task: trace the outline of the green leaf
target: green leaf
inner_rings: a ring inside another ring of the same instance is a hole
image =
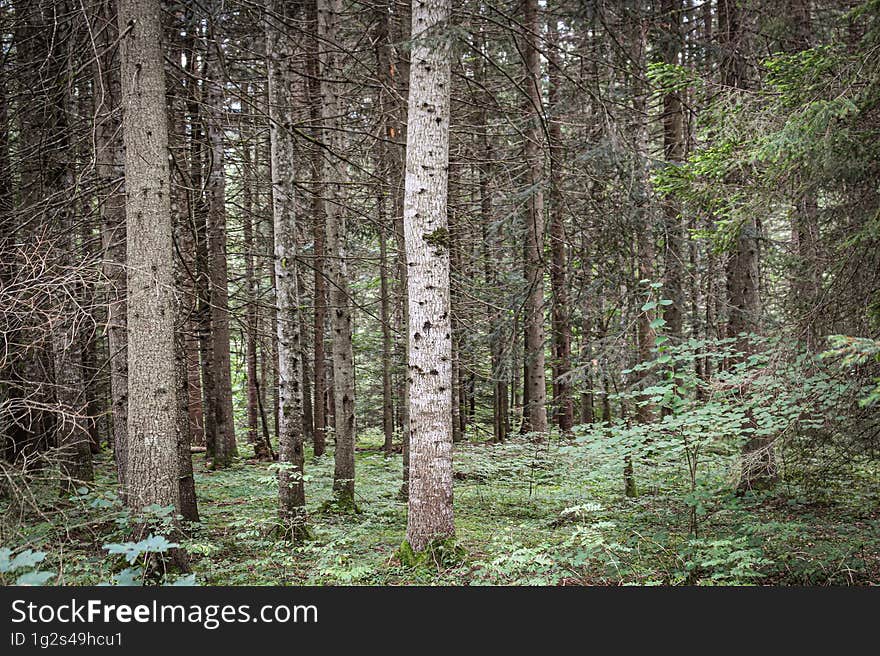
[[[7,564],[5,568],[2,565],[0,561],[0,571],[13,571],[24,568],[32,568],[45,559],[46,554],[43,552],[36,552],[29,549],[20,553],[13,559],[9,563],[7,555]]]
[[[139,586],[143,585],[143,570],[139,567],[123,569],[116,577],[116,585],[121,586]]]
[[[55,572],[44,572],[32,571],[19,576],[16,581],[16,585],[23,586],[39,586],[44,585],[47,581],[55,576]]]

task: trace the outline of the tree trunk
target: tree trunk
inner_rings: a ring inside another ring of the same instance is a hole
[[[384,222],[384,194],[380,194],[379,200],[380,210],[379,238],[380,242],[380,279],[382,338],[382,361],[383,417],[384,451],[387,457],[391,455],[393,448],[394,425],[393,418],[394,411],[393,404],[392,377],[392,340],[390,320],[390,296],[387,269],[387,249]]]
[[[574,408],[570,381],[568,377],[571,369],[571,326],[569,306],[567,272],[568,268],[563,208],[562,171],[564,154],[560,113],[561,109],[561,62],[559,56],[558,31],[554,19],[549,21],[548,32],[550,41],[549,68],[549,99],[551,116],[548,123],[550,162],[550,221],[551,263],[550,270],[552,293],[553,371],[553,389],[555,420],[561,432],[570,433],[574,423]]]
[[[339,105],[337,95],[337,83],[332,79],[338,76],[337,63],[337,22],[341,9],[341,0],[317,0],[318,34],[325,56],[320,60],[321,100],[323,142],[329,151],[325,156],[324,181],[329,196],[325,204],[327,237],[327,244],[330,254],[326,266],[330,287],[329,291],[335,411],[335,446],[334,493],[339,506],[345,509],[354,508],[355,480],[355,465],[354,452],[356,434],[355,415],[355,389],[351,304],[346,258],[346,220],[343,208],[342,184],[346,176],[340,158],[344,151],[338,124]]]
[[[73,203],[63,198],[66,190],[75,190],[75,175],[70,164],[51,162],[55,171],[49,171],[49,194],[55,196],[60,208],[57,219],[59,234],[57,258],[63,268],[62,274],[70,277],[63,281],[52,334],[56,394],[59,414],[56,426],[62,492],[72,492],[83,483],[93,481],[93,473],[87,415],[87,408],[83,376],[82,345],[77,324],[79,285],[76,280],[76,237]],[[65,116],[61,115],[57,126],[58,130],[66,130]],[[67,135],[56,134],[57,143],[68,143]]]
[[[257,355],[258,310],[257,303],[258,293],[254,262],[253,215],[254,211],[253,192],[253,165],[249,140],[250,132],[243,123],[242,128],[242,158],[243,178],[242,187],[243,201],[242,222],[245,269],[245,286],[246,292],[245,325],[246,393],[247,441],[254,450],[255,457],[260,460],[267,460],[269,456],[267,445],[261,439],[258,429],[259,417]]]
[[[162,46],[161,11],[158,0],[118,0],[118,22],[121,39],[121,74],[126,186],[128,325],[128,422],[127,503],[136,512],[152,504],[179,508],[179,467],[177,447],[173,289],[172,224],[170,209],[170,180]]]
[[[279,514],[285,531],[297,540],[305,535],[305,497],[303,477],[304,456],[303,451],[302,383],[303,371],[302,362],[297,270],[297,238],[294,191],[295,187],[295,138],[290,128],[295,114],[295,67],[297,62],[292,41],[286,34],[285,22],[294,18],[284,0],[270,0],[266,29],[266,49],[268,64],[268,80],[272,189],[275,249],[275,274],[277,317],[279,389]]]
[[[223,74],[219,66],[219,44],[214,22],[219,18],[215,14],[209,22],[209,43],[206,61],[208,126],[208,141],[210,146],[211,164],[207,187],[208,201],[207,233],[210,300],[211,349],[214,391],[212,395],[213,406],[208,409],[214,416],[216,432],[213,464],[214,468],[226,468],[237,451],[235,435],[231,378],[231,368],[229,314],[225,192],[226,186],[224,144],[225,115]]]
[[[629,36],[632,62],[631,85],[633,96],[633,145],[636,158],[635,165],[637,169],[635,173],[636,250],[638,282],[635,289],[639,292],[635,297],[638,309],[637,330],[638,362],[645,362],[653,360],[656,336],[653,322],[655,315],[654,310],[641,310],[645,297],[644,292],[653,293],[653,288],[649,286],[654,280],[654,226],[649,177],[649,140],[647,120],[647,109],[648,91],[643,81],[646,69],[647,29],[643,17],[635,18]],[[654,409],[651,404],[645,403],[638,406],[636,413],[639,422],[648,423],[654,420]],[[644,381],[644,375],[640,375],[639,382]]]
[[[314,314],[313,321],[313,368],[314,390],[313,419],[314,423],[313,442],[314,457],[318,457],[324,454],[326,447],[327,413],[328,404],[325,344],[325,328],[327,320],[327,296],[325,272],[325,225],[324,206],[321,190],[323,152],[317,145],[312,145],[309,151],[311,155],[310,170],[312,185],[311,195],[312,201],[311,207],[314,248],[313,273]],[[309,107],[314,139],[320,140],[321,105],[317,39],[313,37],[309,43],[307,66],[309,73]],[[315,34],[317,27],[317,9],[314,2],[309,2],[311,32]]]
[[[727,336],[737,338],[739,354],[733,359],[742,360],[752,351],[751,342],[745,334],[759,332],[761,307],[759,292],[759,230],[755,217],[750,213],[739,228],[733,251],[727,260],[726,275],[728,308]],[[719,0],[718,13],[718,28],[721,51],[720,80],[732,95],[748,87],[745,53],[747,49],[745,20],[748,14],[733,0]],[[744,443],[738,489],[742,490],[757,487],[771,487],[777,480],[777,469],[772,437],[751,435]],[[750,415],[744,427],[754,428]]]
[[[664,257],[666,267],[663,291],[663,297],[673,303],[664,307],[663,317],[666,321],[665,332],[675,339],[682,338],[682,310],[684,302],[683,290],[685,261],[683,224],[678,204],[671,198],[665,198],[662,205],[665,222],[666,246]],[[684,159],[685,139],[680,91],[669,91],[663,95],[662,121],[663,131],[664,158],[667,166],[679,166]],[[681,0],[662,0],[661,11],[664,28],[661,48],[663,63],[670,65],[678,65],[682,44],[682,13]]]
[[[406,149],[405,131],[407,123],[407,103],[399,102],[395,108],[394,119],[387,128],[390,141],[394,144],[392,162],[394,169],[391,178],[393,182],[392,194],[394,213],[394,223],[398,292],[396,296],[395,317],[398,340],[398,378],[396,395],[398,399],[398,423],[402,437],[402,483],[400,495],[404,499],[408,497],[409,474],[409,449],[410,445],[409,426],[409,390],[408,355],[409,340],[402,338],[408,334],[408,272],[405,241],[404,216]],[[409,93],[410,61],[408,57],[409,49],[398,48],[397,67],[389,70],[399,98],[407,98]],[[411,3],[403,2],[396,6],[399,21],[392,23],[394,43],[406,41],[411,37]],[[395,0],[388,0],[389,4]]]
[[[543,171],[543,111],[541,87],[541,70],[538,39],[541,32],[536,0],[525,0],[523,23],[527,32],[524,38],[524,63],[525,85],[527,96],[524,158],[527,164],[529,192],[525,244],[525,278],[527,289],[524,324],[525,333],[524,356],[524,381],[528,389],[528,404],[523,409],[528,418],[528,432],[542,434],[547,432],[546,391],[544,342],[544,263],[543,252],[544,230]]]
[[[106,280],[108,355],[109,360],[113,446],[118,481],[123,494],[126,488],[128,383],[127,378],[127,333],[125,256],[126,242],[124,172],[124,155],[120,130],[120,82],[117,69],[113,66],[113,50],[111,46],[116,37],[116,4],[110,0],[103,0],[97,16],[94,32],[101,35],[100,48],[101,56],[95,59],[94,87],[96,91],[95,170],[99,192],[103,257],[103,273]]]
[[[452,392],[449,260],[449,240],[446,212],[448,172],[449,114],[451,74],[450,0],[414,0],[412,6],[412,67],[410,75],[404,214],[405,241],[408,270],[409,380],[409,480],[407,541],[415,552],[423,551],[434,541],[454,537],[452,467]]]
[[[377,169],[381,179],[377,184],[377,212],[380,254],[380,295],[382,334],[382,361],[383,417],[384,451],[386,456],[390,456],[393,450],[394,426],[394,416],[391,309],[391,295],[388,274],[387,231],[388,217],[388,198],[385,181],[391,180],[390,188],[394,186],[394,167],[392,147],[384,139],[393,143],[396,126],[392,113],[392,95],[394,88],[394,65],[391,59],[391,44],[390,5],[381,2],[376,9],[376,52],[377,74],[380,84],[377,94],[377,104],[381,119],[381,131],[377,145]]]
[[[459,292],[457,282],[461,274],[461,266],[458,219],[456,201],[458,194],[458,179],[460,167],[458,161],[450,161],[448,166],[447,217],[450,282],[451,368],[452,372],[452,437],[454,444],[463,440],[463,418],[461,362],[460,341],[461,333]]]
[[[823,331],[820,301],[823,269],[820,259],[820,235],[818,202],[816,189],[800,181],[796,174],[795,204],[791,229],[794,262],[791,286],[793,303],[800,336],[812,350],[819,348]],[[799,52],[811,48],[812,21],[810,0],[789,0],[789,16],[793,23],[790,37],[786,50],[790,52]]]
[[[171,188],[171,208],[175,257],[174,262],[175,296],[174,301],[175,319],[175,373],[177,422],[177,450],[179,469],[180,514],[185,520],[195,522],[199,521],[191,448],[192,440],[192,426],[190,420],[188,363],[187,358],[186,333],[195,305],[195,295],[189,273],[192,263],[188,260],[192,252],[192,233],[189,222],[188,184],[184,168],[176,166],[170,172]],[[185,161],[182,155],[185,150],[186,88],[170,76],[166,76],[166,103],[170,110],[168,114],[168,131],[169,151],[174,161]],[[181,63],[186,46],[177,25],[172,24],[168,31],[171,44],[171,60]]]

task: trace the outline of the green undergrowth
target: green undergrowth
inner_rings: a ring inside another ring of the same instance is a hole
[[[877,492],[878,475],[874,465],[856,463],[838,480],[827,476],[820,493],[803,494],[797,474],[791,472],[773,492],[736,495],[728,484],[734,460],[728,452],[706,455],[698,486],[691,486],[686,464],[658,459],[634,462],[639,495],[625,496],[621,461],[604,450],[605,432],[583,427],[575,441],[553,437],[540,443],[518,438],[501,445],[469,442],[455,446],[455,542],[417,556],[405,548],[406,504],[400,500],[401,458],[383,456],[380,435],[368,430],[358,441],[356,513],[326,512],[332,499],[333,453],[305,459],[309,539],[296,544],[281,538],[276,529],[277,470],[270,464],[238,459],[227,470],[207,471],[201,453],[195,461],[201,523],[185,527],[184,536],[174,538],[187,550],[196,585],[535,584],[539,585],[698,584],[862,584],[880,582],[880,518]],[[9,564],[19,552],[42,553],[35,578],[51,584],[118,583],[121,561],[104,546],[125,543],[131,525],[115,496],[111,460],[104,454],[97,459],[98,480],[93,487],[62,498],[53,487],[35,491],[34,507],[13,509],[3,500],[3,545]],[[4,576],[10,581],[25,571],[21,569]]]
[[[404,540],[395,555],[399,562],[406,567],[417,568],[427,568],[441,570],[448,567],[454,567],[465,560],[467,552],[463,547],[457,544],[455,538],[436,539],[428,543],[421,551],[415,551],[408,541]]]

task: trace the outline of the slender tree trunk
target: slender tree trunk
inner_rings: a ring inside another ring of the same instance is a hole
[[[325,275],[325,215],[321,186],[323,167],[323,151],[313,144],[310,149],[311,205],[314,250],[313,271],[314,314],[313,319],[313,363],[314,395],[313,418],[314,422],[313,445],[314,456],[319,457],[325,453],[326,441],[328,398],[325,341],[325,328],[327,321],[327,285]],[[312,133],[317,142],[321,137],[321,101],[318,54],[319,44],[316,37],[309,39],[307,66],[309,74],[309,104],[310,120],[313,127]],[[317,4],[313,0],[308,4],[310,33],[317,34]]]
[[[380,252],[380,296],[382,332],[382,369],[384,453],[389,457],[393,450],[394,426],[394,406],[392,372],[393,366],[390,287],[388,277],[388,255],[387,250],[388,196],[384,182],[378,182],[376,198]],[[382,140],[387,139],[393,142],[395,124],[392,114],[392,102],[391,97],[394,87],[394,65],[391,60],[390,5],[381,2],[376,9],[376,52],[377,74],[380,84],[377,94],[377,102],[382,128],[377,145],[377,169],[383,180],[391,179],[393,184],[393,154],[390,146]]]
[[[408,498],[410,441],[409,426],[410,396],[408,367],[409,357],[409,340],[402,337],[409,334],[408,323],[408,271],[406,255],[404,216],[406,148],[407,105],[400,101],[395,108],[394,120],[387,128],[388,137],[394,145],[391,161],[394,167],[392,176],[393,184],[392,194],[394,211],[394,224],[398,291],[395,309],[395,316],[398,338],[398,381],[396,394],[398,399],[399,417],[399,426],[402,437],[402,483],[400,494],[402,498]],[[398,48],[397,66],[390,69],[392,85],[396,86],[398,98],[407,98],[409,93],[410,61],[408,57],[409,49]],[[395,13],[400,19],[392,23],[394,30],[394,41],[398,43],[409,39],[411,35],[411,5],[407,2],[397,4]]]
[[[484,274],[487,285],[494,293],[498,286],[498,261],[503,251],[503,234],[500,227],[495,227],[492,198],[492,163],[494,159],[487,108],[491,98],[485,90],[479,99],[480,106],[478,146],[480,154],[478,173],[480,212],[480,222],[483,227],[483,257],[485,264]],[[509,432],[509,419],[508,370],[504,356],[507,333],[506,318],[507,312],[493,303],[488,303],[487,310],[490,327],[491,377],[493,388],[493,440],[498,443],[505,441]],[[475,70],[480,88],[485,88],[486,75],[484,62],[479,62]],[[482,35],[478,33],[480,51],[484,47]]]
[[[563,208],[562,171],[564,154],[560,113],[561,109],[561,62],[559,57],[558,34],[555,19],[550,19],[548,29],[550,42],[549,69],[549,99],[551,115],[548,123],[550,162],[550,236],[552,256],[550,270],[552,292],[553,362],[553,391],[556,423],[562,433],[570,433],[574,423],[574,408],[571,383],[568,377],[571,369],[571,324],[569,310],[567,271],[568,267]]]
[[[665,198],[662,205],[665,222],[666,244],[663,296],[673,303],[664,307],[663,317],[666,321],[665,332],[676,340],[682,337],[682,311],[684,303],[684,265],[685,261],[683,223],[678,204],[672,198]],[[663,105],[662,114],[664,157],[667,165],[677,166],[684,160],[685,138],[681,96],[679,91],[669,91],[663,95]],[[664,26],[661,51],[663,63],[677,66],[682,47],[682,11],[681,0],[663,0],[661,4],[662,21]]]
[[[173,227],[174,250],[176,255],[173,259],[174,288],[175,360],[177,451],[179,471],[178,479],[181,516],[188,521],[199,522],[191,448],[192,440],[191,423],[189,417],[189,387],[186,345],[186,331],[193,311],[195,298],[188,272],[190,264],[186,259],[191,250],[191,233],[189,222],[188,195],[184,169],[176,165],[170,172],[171,192],[171,211]],[[186,88],[167,75],[166,102],[170,110],[167,117],[169,151],[174,161],[180,162],[185,159],[181,156],[185,150]],[[180,35],[179,26],[172,24],[169,28],[172,61],[181,62],[186,45]]]
[[[98,198],[102,225],[103,273],[106,280],[108,355],[109,363],[114,456],[116,461],[117,479],[124,494],[126,488],[128,384],[127,379],[127,334],[125,257],[126,241],[124,174],[124,155],[121,136],[120,82],[118,72],[114,67],[114,50],[110,47],[116,37],[116,4],[110,0],[102,0],[94,31],[101,35],[100,48],[101,53],[94,63],[95,114],[97,122],[95,133],[95,153],[97,185],[100,190]]]
[[[4,67],[0,72],[0,286],[6,287],[16,274],[14,227],[12,223],[13,207],[13,169],[10,156],[9,121],[9,107],[7,77],[7,71]],[[0,456],[10,464],[15,460],[14,426],[11,421],[15,415],[9,411],[0,425]],[[0,365],[0,396],[10,404],[17,396],[13,381],[14,369],[5,362]],[[5,496],[5,486],[0,486],[0,496]],[[7,335],[7,339],[15,336],[11,330]]]
[[[316,189],[313,193],[312,213],[314,236],[314,299],[313,344],[314,364],[313,368],[314,386],[314,431],[313,444],[315,458],[323,455],[326,448],[327,408],[327,382],[325,344],[324,340],[327,308],[326,303],[327,294],[324,268],[324,237],[325,233],[323,205],[319,194]],[[320,161],[313,165],[313,176],[320,171]],[[320,152],[315,148],[313,157],[320,158]]]
[[[208,125],[208,141],[210,146],[211,164],[207,187],[208,197],[207,235],[210,296],[210,316],[214,393],[212,397],[214,404],[209,410],[214,416],[216,431],[213,466],[218,469],[228,466],[237,451],[235,435],[231,378],[231,360],[228,291],[227,286],[228,276],[225,196],[226,188],[224,138],[225,119],[223,74],[219,62],[219,45],[215,22],[219,17],[215,14],[209,22],[209,41],[206,62]]]
[[[528,167],[529,194],[525,244],[525,279],[527,286],[524,327],[525,331],[524,358],[525,370],[524,379],[528,389],[528,405],[523,407],[528,417],[528,432],[542,434],[547,432],[546,391],[544,342],[544,263],[543,252],[544,230],[543,169],[543,109],[541,87],[541,70],[538,39],[541,32],[536,0],[525,0],[523,22],[527,32],[524,38],[524,48],[525,86],[527,94],[526,119],[524,158]]]
[[[380,247],[380,279],[382,338],[382,367],[384,451],[387,457],[391,455],[393,448],[394,425],[393,418],[394,411],[393,404],[392,375],[392,340],[390,320],[390,297],[387,268],[387,241],[383,224],[384,214],[384,207],[381,211],[379,231]],[[384,195],[380,193],[380,206],[384,204]]]
[[[822,331],[822,313],[819,304],[821,292],[822,267],[820,259],[820,244],[819,209],[816,189],[795,177],[795,204],[791,229],[794,262],[791,286],[793,303],[800,336],[812,350],[819,348]],[[789,0],[789,16],[793,23],[792,36],[786,49],[791,52],[798,52],[811,48],[812,29],[811,0]]]
[[[648,91],[642,79],[646,72],[647,27],[643,18],[639,16],[632,26],[630,37],[631,56],[633,68],[631,72],[634,122],[633,128],[636,168],[634,184],[636,188],[636,219],[637,223],[636,250],[638,283],[636,288],[640,293],[636,300],[638,310],[637,329],[638,362],[646,362],[653,359],[655,345],[654,310],[640,310],[644,302],[643,291],[654,291],[648,284],[654,282],[654,261],[655,257],[653,209],[650,194],[649,169],[649,140],[647,118],[647,107]],[[642,423],[648,423],[654,420],[654,407],[650,404],[640,404],[636,410],[637,420]]]
[[[285,530],[296,540],[305,534],[305,497],[303,476],[304,456],[303,448],[302,387],[303,369],[302,362],[297,270],[297,237],[294,193],[296,176],[295,165],[295,139],[290,127],[295,111],[295,67],[298,62],[292,40],[286,34],[285,23],[296,17],[284,0],[270,0],[266,29],[266,49],[268,64],[268,82],[275,254],[275,283],[276,287],[280,416],[279,421],[279,515]]]
[[[198,36],[201,30],[200,22],[191,9],[188,18],[188,33],[189,47],[187,52],[188,84],[187,110],[190,128],[190,154],[189,161],[190,197],[189,210],[195,245],[195,268],[196,310],[193,322],[196,334],[201,378],[198,390],[200,410],[202,417],[202,432],[208,461],[213,460],[217,434],[216,418],[213,409],[216,404],[214,400],[215,386],[212,350],[210,280],[207,232],[207,208],[204,185],[204,122],[202,116],[203,95],[202,85],[192,82],[194,76],[203,77],[197,63],[205,60],[205,55],[198,50]]]
[[[355,481],[355,466],[354,451],[356,434],[355,415],[355,386],[352,335],[352,317],[346,258],[346,219],[344,214],[342,185],[345,175],[341,159],[343,148],[338,123],[339,108],[337,84],[333,79],[338,76],[336,48],[338,48],[337,23],[341,8],[341,0],[318,0],[317,9],[319,39],[325,56],[320,59],[323,142],[330,152],[325,154],[324,182],[329,196],[325,205],[328,249],[331,253],[325,264],[330,284],[329,294],[332,341],[335,418],[335,448],[334,493],[340,506],[344,508],[354,507]]]
[[[268,459],[268,449],[258,433],[259,407],[257,392],[257,352],[258,310],[257,303],[258,293],[254,262],[253,215],[254,211],[253,192],[253,165],[251,156],[250,131],[242,125],[242,160],[243,176],[242,187],[243,201],[242,222],[245,269],[245,287],[247,295],[245,313],[246,404],[247,422],[247,441],[254,450],[255,457],[260,460]]]
[[[82,354],[83,346],[77,320],[83,313],[82,287],[79,272],[77,237],[78,203],[76,198],[77,158],[75,141],[72,137],[70,120],[75,114],[75,81],[71,79],[70,84],[48,88],[47,106],[44,111],[43,136],[52,147],[43,153],[44,195],[50,202],[44,219],[58,235],[54,242],[54,258],[60,268],[61,282],[53,302],[56,315],[51,324],[51,347],[57,408],[56,433],[62,492],[75,490],[81,482],[90,482],[93,477]],[[50,40],[43,66],[50,79],[56,76],[69,76],[72,63],[69,47],[74,41],[77,26],[66,11],[62,11],[62,18],[55,18],[56,38]]]
[[[729,256],[726,268],[726,279],[728,302],[727,336],[737,338],[739,353],[734,360],[742,360],[752,351],[752,345],[746,334],[760,332],[761,305],[759,291],[759,228],[754,215],[750,213],[738,230],[733,251]],[[733,95],[748,87],[746,56],[748,47],[746,21],[749,15],[733,0],[718,0],[718,34],[721,51],[720,71],[722,84]],[[740,479],[738,486],[740,490],[756,487],[771,487],[777,480],[777,469],[772,436],[751,435],[743,446]],[[745,427],[754,428],[754,420],[749,412]]]
[[[454,444],[463,440],[463,414],[460,339],[461,327],[458,314],[460,310],[458,285],[456,281],[461,274],[459,235],[460,227],[458,223],[456,199],[458,194],[458,179],[460,167],[457,161],[449,161],[448,172],[447,208],[448,232],[447,246],[449,251],[450,283],[451,365],[452,387],[452,437]]]
[[[100,390],[100,375],[98,363],[98,355],[100,338],[95,329],[98,319],[96,311],[97,303],[95,283],[90,278],[83,281],[81,305],[87,315],[79,328],[79,342],[81,346],[82,373],[86,406],[85,415],[91,454],[100,453],[100,442],[99,419],[102,413]],[[80,222],[80,233],[82,258],[91,265],[96,262],[96,253],[92,220],[84,217]],[[91,199],[86,199],[84,203],[91,204]],[[81,114],[86,113],[80,109]]]
[[[410,394],[409,425],[410,448],[407,541],[416,553],[425,549],[434,541],[454,537],[452,467],[452,379],[451,360],[452,352],[449,289],[449,238],[446,213],[449,146],[449,114],[451,74],[450,0],[412,0],[412,67],[410,77],[404,215],[405,240],[408,271],[409,379]]]
[[[62,491],[74,491],[83,482],[93,481],[93,472],[88,427],[81,344],[76,326],[77,308],[75,273],[76,262],[75,223],[73,204],[62,198],[66,190],[75,189],[74,173],[69,165],[60,164],[60,168],[49,174],[50,194],[56,196],[60,207],[57,219],[59,238],[57,256],[65,275],[71,278],[64,283],[68,288],[61,291],[57,317],[52,329],[52,341],[56,392],[59,414],[56,427]],[[66,121],[60,116],[61,124],[57,127],[62,130],[66,129]],[[61,144],[68,140],[65,136],[57,135]]]
[[[50,63],[52,56],[40,3],[23,1],[14,3],[17,24],[14,31],[16,66],[25,85],[35,91],[35,102],[27,104],[28,111],[19,111],[17,118],[18,139],[17,178],[15,224],[9,227],[9,236],[14,244],[33,242],[39,246],[41,257],[45,252],[45,234],[39,213],[44,210],[48,187],[44,161],[46,144],[53,143],[51,114],[55,111],[57,101],[49,98],[43,83],[45,72],[41,69]],[[10,369],[11,384],[9,391],[13,411],[9,431],[13,461],[19,462],[25,471],[35,471],[45,466],[40,454],[54,444],[56,416],[49,409],[56,404],[50,373],[52,369],[51,333],[47,334],[38,317],[25,316],[22,325],[10,336],[20,345]],[[25,272],[32,265],[27,254],[16,248],[16,264]],[[35,294],[27,296],[27,301],[39,304],[43,301]]]

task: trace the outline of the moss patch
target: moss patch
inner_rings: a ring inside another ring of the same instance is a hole
[[[468,553],[462,546],[457,544],[454,537],[430,541],[422,551],[415,551],[407,540],[403,541],[395,556],[403,566],[413,568],[442,568],[459,565]]]

